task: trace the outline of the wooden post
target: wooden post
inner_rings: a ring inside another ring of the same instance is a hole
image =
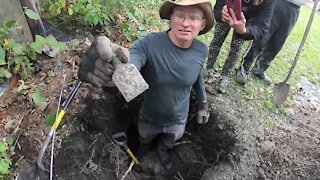
[[[26,17],[26,19],[29,25],[31,32],[33,36],[34,39],[35,37],[35,35],[39,35],[46,36],[46,32],[42,21],[41,18],[39,20],[35,20],[31,19],[28,17]],[[25,7],[32,10],[40,15],[39,9],[36,5],[34,0],[20,0],[21,4],[21,5],[23,8]]]
[[[22,7],[19,0],[0,0],[0,26],[3,26],[3,23],[8,20],[16,20],[18,26],[22,26],[24,31],[23,30],[23,35],[22,33],[14,34],[14,39],[18,40],[22,42],[31,42],[33,41],[33,37],[28,24],[25,17]]]

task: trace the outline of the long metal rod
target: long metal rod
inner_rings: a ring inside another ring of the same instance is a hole
[[[301,53],[303,47],[306,41],[306,39],[308,35],[311,28],[311,27],[315,14],[318,2],[319,2],[319,0],[315,0],[314,3],[313,7],[308,23],[305,31],[301,42],[300,44],[294,60],[289,72],[286,78],[283,83],[287,82],[289,79],[297,63],[299,57]]]
[[[76,84],[68,98],[66,102],[67,103],[63,103],[62,106],[63,109],[61,109],[57,117],[55,122],[51,128],[50,132],[48,133],[46,138],[40,150],[38,157],[37,164],[40,169],[44,171],[49,171],[45,169],[42,162],[44,154],[49,143],[59,125],[63,118],[65,114],[65,112],[69,105],[71,101],[77,93],[81,84],[81,81],[77,80]]]
[[[51,152],[50,163],[50,180],[54,179],[53,178],[53,172],[54,156],[53,158],[54,154],[54,150],[55,138],[56,133],[54,132],[53,131],[52,144]],[[60,94],[58,104],[57,106],[56,117],[58,117],[58,114],[60,110],[61,105],[61,101],[62,97],[65,84],[66,79],[66,75],[64,73],[63,77],[63,81]]]

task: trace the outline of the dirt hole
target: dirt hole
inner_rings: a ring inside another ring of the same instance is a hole
[[[88,94],[82,102],[74,124],[75,130],[68,136],[64,138],[60,149],[55,161],[55,172],[57,179],[120,179],[124,177],[127,179],[201,179],[201,177],[206,170],[222,161],[227,161],[227,155],[234,150],[236,140],[233,128],[221,130],[215,122],[214,116],[211,116],[208,124],[204,125],[197,125],[195,118],[195,112],[194,103],[191,103],[190,113],[186,131],[182,139],[177,142],[172,152],[172,161],[174,165],[172,169],[167,171],[160,165],[156,152],[156,142],[152,147],[148,153],[140,160],[140,169],[133,168],[126,176],[126,171],[129,171],[129,165],[132,159],[121,148],[112,142],[111,137],[114,133],[122,131],[126,132],[128,139],[128,147],[136,154],[136,150],[139,145],[136,123],[139,107],[141,100],[140,98],[130,103],[126,103],[119,94],[115,94],[103,91],[90,90]]]

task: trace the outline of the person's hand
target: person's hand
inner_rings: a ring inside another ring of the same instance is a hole
[[[118,58],[121,63],[127,63],[129,60],[129,53],[127,49],[119,46],[111,42],[107,37],[103,36],[98,36],[94,41],[91,46],[87,49],[83,57],[82,57],[78,73],[78,76],[81,81],[89,83],[96,87],[115,87],[115,85],[112,81],[112,75],[115,69],[113,62],[113,58]]]
[[[228,9],[226,5],[225,5],[222,10],[222,21],[226,23],[235,30],[238,34],[245,34],[246,32],[246,20],[244,15],[242,11],[241,13],[241,19],[239,20],[237,19],[235,14],[232,8],[230,8]]]
[[[210,114],[208,110],[208,102],[203,102],[199,101],[197,105],[198,112],[197,113],[197,122],[200,124],[206,124],[208,122]]]

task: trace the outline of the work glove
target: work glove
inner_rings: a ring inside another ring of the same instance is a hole
[[[128,63],[129,59],[129,53],[128,49],[124,48],[113,43],[105,36],[100,36],[95,39],[90,47],[86,51],[84,55],[81,60],[79,69],[78,74],[79,79],[83,82],[89,83],[96,87],[116,87],[112,79],[112,75],[115,69],[114,63],[114,59],[119,59],[121,63]]]
[[[199,101],[197,104],[197,110],[198,108],[197,117],[197,122],[200,124],[206,124],[208,122],[210,114],[208,110],[208,102],[203,102]]]

